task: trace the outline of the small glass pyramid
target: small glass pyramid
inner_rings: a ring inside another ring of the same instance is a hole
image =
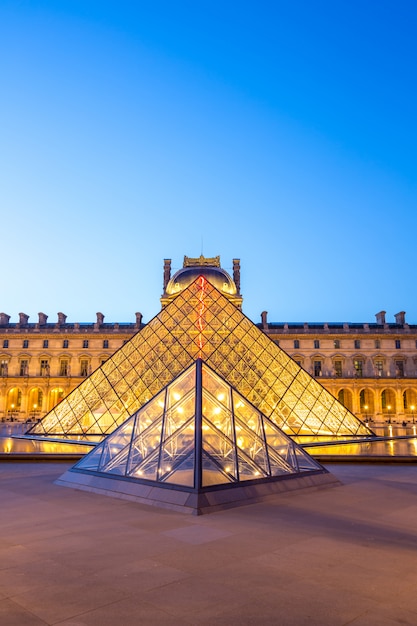
[[[201,360],[197,359],[191,366],[98,445],[74,466],[76,470],[156,482],[160,484],[176,485],[198,490],[219,485],[287,476],[308,472],[322,471],[322,467],[273,423]]]
[[[102,439],[135,413],[200,357],[217,373],[235,389],[273,424],[290,436],[318,436],[324,438],[363,436],[374,435],[369,429],[292,359],[207,280],[201,276],[186,288],[141,330],[86,379],[27,433],[36,435],[95,438]],[[158,405],[154,403],[146,409],[155,428],[162,428],[156,417]],[[184,422],[184,432],[174,444],[182,444],[191,433]],[[259,452],[258,465],[262,468],[261,456],[265,452]],[[151,460],[147,472],[154,471]],[[248,461],[247,470],[249,474],[252,466]],[[225,427],[224,435],[230,438]]]

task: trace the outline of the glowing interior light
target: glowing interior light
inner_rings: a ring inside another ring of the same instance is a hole
[[[177,402],[181,397],[181,396],[178,392],[174,392],[173,395],[174,398]]]
[[[231,467],[230,466],[226,466],[225,469],[226,472],[230,472],[231,471]]]
[[[171,471],[172,467],[171,469],[171,466],[167,466],[166,469],[167,471]]]
[[[178,413],[182,414],[184,411],[183,407],[178,407],[177,410]]]
[[[219,407],[215,407],[213,412],[215,413],[213,414],[218,414],[222,411],[221,410]]]
[[[161,400],[158,401],[158,407],[159,405],[162,409],[164,406],[164,402]]]
[[[223,393],[221,393],[217,395],[217,399],[220,401],[223,401],[225,397],[225,394]]]
[[[242,447],[244,443],[244,438],[242,437],[238,437],[237,440],[237,445],[240,447]]]
[[[260,474],[260,472],[259,471],[255,471],[254,474],[255,476],[259,476]]]

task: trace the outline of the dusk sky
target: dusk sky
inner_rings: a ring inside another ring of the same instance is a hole
[[[417,2],[402,0],[209,0],[2,0],[0,7],[0,236],[2,261],[0,307],[15,322],[22,311],[35,323],[40,310],[53,322],[62,310],[71,322],[93,322],[97,311],[104,313],[106,322],[133,322],[136,310],[148,321],[160,310],[163,258],[172,258],[173,269],[182,267],[183,256],[221,255],[222,267],[231,272],[233,257],[241,258],[243,311],[257,323],[264,309],[270,321],[372,322],[377,311],[387,310],[387,321],[394,321],[394,314],[405,309],[409,323],[417,324],[416,253],[417,221],[417,81]]]

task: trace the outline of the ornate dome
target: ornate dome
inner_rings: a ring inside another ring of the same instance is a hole
[[[177,294],[188,286],[201,275],[202,275],[215,287],[221,292],[230,295],[237,295],[237,289],[233,280],[227,272],[220,267],[208,266],[191,266],[178,270],[169,281],[166,288],[166,294],[171,296]]]

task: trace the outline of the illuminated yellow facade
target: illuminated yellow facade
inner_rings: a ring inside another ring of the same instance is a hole
[[[378,313],[376,323],[352,324],[321,324],[269,323],[265,312],[257,326],[343,404],[364,421],[408,423],[414,421],[417,408],[417,325],[407,325],[403,311],[396,315],[395,323],[386,323],[384,312]],[[133,337],[143,326],[141,313],[137,313],[135,323],[106,324],[102,314],[98,312],[95,324],[68,324],[64,313],[59,313],[56,323],[49,323],[46,315],[41,312],[37,323],[29,323],[28,316],[20,312],[18,323],[11,322],[8,315],[0,312],[0,420],[39,420],[90,375],[104,364],[110,356]],[[185,256],[184,267],[171,277],[170,259],[164,263],[164,289],[161,302],[164,309],[203,272],[211,284],[236,307],[241,308],[239,259],[233,259],[233,278],[221,268],[219,257],[190,259]]]
[[[404,312],[398,313],[392,323],[387,323],[383,310],[376,315],[376,323],[326,323],[320,324],[268,323],[266,312],[262,314],[260,327],[295,360],[348,408],[365,422],[407,424],[414,423],[417,418],[417,326],[406,323]]]

